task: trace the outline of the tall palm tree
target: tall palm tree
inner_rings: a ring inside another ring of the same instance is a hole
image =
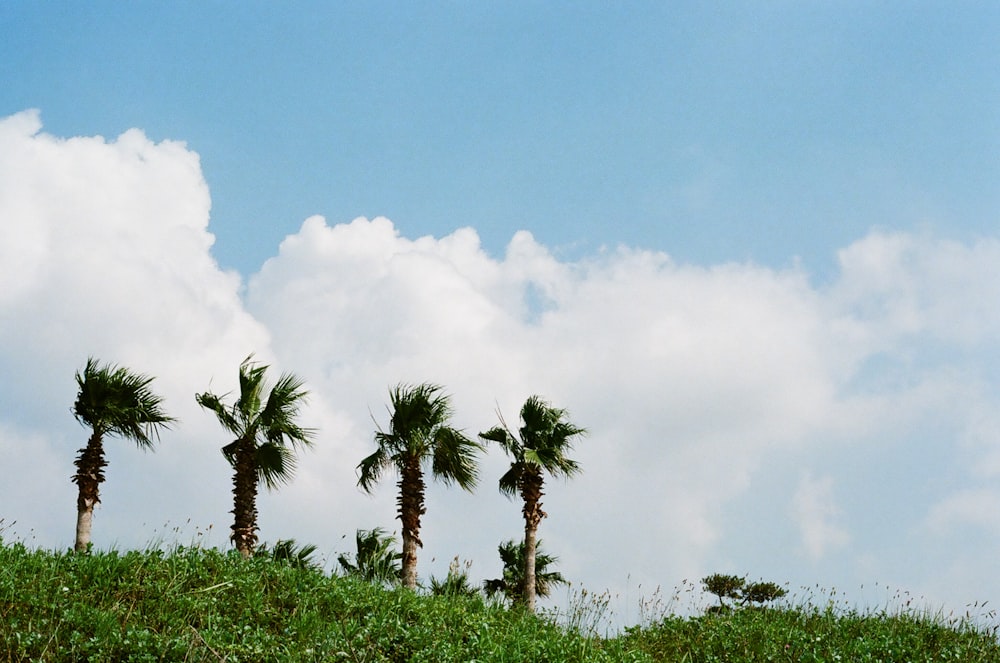
[[[162,398],[150,390],[151,378],[112,364],[99,365],[96,359],[90,357],[82,373],[78,371],[75,376],[78,386],[78,394],[73,407],[74,416],[82,424],[91,428],[92,432],[86,446],[79,450],[75,463],[77,471],[72,480],[78,485],[75,551],[86,551],[90,543],[94,508],[99,501],[99,486],[105,479],[103,468],[108,464],[104,456],[103,441],[104,435],[113,435],[134,441],[141,449],[152,449],[161,428],[168,428],[174,419],[166,415],[161,408]]]
[[[417,548],[423,546],[419,536],[421,515],[425,513],[424,498],[424,466],[430,460],[430,474],[446,484],[455,483],[470,492],[477,482],[476,455],[484,449],[481,444],[468,438],[458,430],[448,425],[452,412],[449,398],[438,385],[426,383],[415,386],[400,384],[390,391],[392,411],[389,431],[377,430],[375,435],[376,451],[358,464],[360,488],[370,493],[383,472],[394,467],[399,475],[398,515],[402,524],[402,564],[401,579],[403,586],[412,589],[416,588]]]
[[[225,405],[220,396],[207,392],[195,395],[198,404],[214,413],[223,428],[235,436],[235,440],[223,447],[222,452],[233,469],[234,518],[231,539],[244,558],[252,557],[257,541],[257,514],[256,502],[259,484],[271,490],[291,480],[295,467],[294,449],[309,446],[313,440],[314,430],[301,427],[296,423],[300,407],[308,395],[301,378],[284,372],[266,397],[265,376],[268,366],[255,363],[251,354],[241,364],[239,370],[240,394],[232,405]]]
[[[509,540],[497,546],[503,565],[502,578],[483,581],[483,587],[489,597],[500,593],[513,605],[523,605],[525,594],[525,578],[524,574],[525,564],[525,543]],[[537,596],[548,597],[555,586],[569,583],[558,571],[549,570],[549,567],[558,561],[557,557],[542,552],[542,542],[539,538],[536,542],[535,583]]]
[[[538,396],[530,396],[522,407],[520,415],[522,424],[516,437],[509,429],[501,416],[501,424],[479,435],[484,439],[495,442],[512,458],[510,469],[499,479],[499,490],[510,498],[519,493],[523,501],[522,511],[525,523],[524,549],[524,605],[530,611],[534,611],[537,589],[535,569],[536,565],[537,529],[542,519],[547,515],[541,508],[545,473],[569,477],[579,472],[580,468],[577,462],[567,457],[566,453],[571,450],[573,438],[585,434],[586,430],[576,426],[565,419],[567,414],[565,410],[553,407]]]

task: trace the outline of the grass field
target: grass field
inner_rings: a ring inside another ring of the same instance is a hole
[[[0,544],[0,661],[415,661],[545,662],[591,661],[750,662],[861,662],[1000,661],[997,627],[907,610],[860,613],[807,602],[700,616],[654,615],[616,635],[599,635],[591,623],[585,600],[575,615],[530,615],[478,597],[434,597],[425,593],[385,588],[263,557],[244,561],[235,553],[199,548],[78,554],[29,549],[22,544]]]

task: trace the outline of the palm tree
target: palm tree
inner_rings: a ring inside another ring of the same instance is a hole
[[[338,561],[344,571],[349,575],[357,577],[367,582],[382,585],[392,585],[399,582],[401,553],[394,549],[396,541],[394,537],[381,528],[376,528],[369,530],[357,529],[356,534],[356,555],[353,563],[346,554],[338,555]]]
[[[103,441],[104,435],[113,435],[134,441],[141,449],[153,449],[154,438],[158,438],[160,428],[168,428],[175,420],[165,414],[161,407],[162,399],[150,390],[151,378],[111,364],[99,365],[95,358],[88,358],[84,371],[75,375],[78,386],[78,393],[73,409],[74,416],[82,424],[91,428],[92,432],[86,446],[80,450],[75,462],[77,471],[72,480],[78,485],[77,516],[75,551],[85,552],[90,544],[94,508],[99,501],[99,486],[105,479],[103,468],[108,464],[104,456]]]
[[[235,436],[235,440],[223,447],[222,452],[233,469],[234,518],[231,539],[244,558],[252,557],[257,541],[257,491],[261,483],[270,491],[291,480],[295,467],[294,448],[309,446],[313,440],[314,430],[301,427],[295,421],[308,394],[301,379],[289,373],[283,373],[265,400],[265,376],[268,366],[255,363],[252,354],[241,363],[239,370],[240,395],[232,405],[225,405],[220,397],[208,392],[195,395],[198,404],[214,413],[223,428]]]
[[[375,435],[376,451],[359,463],[359,486],[369,494],[385,469],[395,468],[399,476],[398,516],[402,524],[402,585],[411,589],[416,589],[417,548],[423,546],[419,536],[421,515],[425,513],[424,500],[424,465],[430,460],[430,474],[446,484],[455,483],[470,492],[477,482],[476,454],[483,450],[482,446],[448,425],[452,413],[449,398],[438,385],[425,383],[417,386],[397,385],[390,393],[392,412],[389,432],[378,430]]]
[[[315,558],[318,548],[313,544],[304,544],[299,546],[294,539],[279,539],[271,549],[265,543],[256,549],[253,556],[256,558],[269,559],[274,562],[283,563],[297,569],[306,570],[321,570],[322,565]]]
[[[522,423],[517,436],[513,435],[500,415],[501,424],[479,435],[484,439],[497,442],[512,459],[510,468],[499,480],[500,491],[511,498],[520,492],[523,502],[522,511],[525,523],[524,551],[524,605],[530,611],[534,611],[537,588],[536,582],[537,530],[540,522],[546,515],[541,506],[545,473],[569,477],[579,472],[579,464],[565,455],[572,447],[572,438],[585,434],[586,430],[566,421],[566,411],[551,406],[538,396],[530,396],[522,407],[520,415]]]
[[[525,593],[525,577],[524,573],[525,563],[525,543],[509,540],[497,546],[503,565],[502,578],[483,581],[483,587],[489,597],[500,593],[513,605],[523,605]],[[555,585],[569,584],[560,572],[547,570],[550,566],[558,561],[557,557],[542,552],[542,540],[537,540],[536,545],[535,579],[536,595],[543,597],[548,597]]]
[[[472,598],[474,597],[481,598],[480,588],[470,582],[468,574],[471,565],[470,561],[462,562],[457,555],[449,565],[448,573],[444,580],[439,580],[432,576],[430,580],[430,588],[432,596],[442,596]]]

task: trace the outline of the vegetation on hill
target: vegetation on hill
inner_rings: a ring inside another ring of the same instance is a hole
[[[281,545],[246,560],[236,551],[196,548],[79,554],[30,550],[22,544],[0,545],[0,661],[317,661],[406,661],[585,662],[616,661],[644,662],[789,661],[934,661],[991,662],[1000,660],[996,629],[973,625],[968,620],[947,621],[917,612],[865,614],[813,606],[749,607],[691,617],[659,615],[618,635],[602,635],[577,615],[540,615],[463,592],[438,596],[325,573]]]

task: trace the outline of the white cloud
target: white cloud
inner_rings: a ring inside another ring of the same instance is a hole
[[[936,533],[943,534],[952,533],[958,529],[970,526],[993,533],[1000,537],[1000,491],[993,487],[975,487],[961,490],[934,506],[927,515],[926,524]]]
[[[843,513],[837,506],[833,489],[833,478],[828,476],[815,478],[808,471],[801,475],[793,500],[793,514],[800,531],[803,547],[812,561],[818,561],[832,550],[844,547],[850,540],[849,534],[841,522]]]
[[[330,402],[356,403],[358,428],[364,430],[365,403],[379,413],[386,386],[400,380],[441,382],[454,392],[469,431],[483,430],[492,423],[494,402],[512,419],[524,397],[537,391],[566,408],[593,433],[578,449],[586,467],[597,468],[568,488],[601,519],[624,518],[637,532],[651,522],[661,532],[685,531],[685,543],[669,553],[693,560],[719,536],[712,518],[726,501],[744,490],[761,450],[798,445],[802,433],[822,424],[832,408],[834,393],[818,301],[801,272],[778,273],[754,266],[732,265],[709,269],[676,266],[666,255],[622,249],[573,265],[560,265],[526,233],[516,234],[503,261],[485,256],[472,230],[462,230],[441,240],[400,238],[386,219],[364,220],[332,227],[314,216],[249,283],[248,308],[272,330],[279,355],[307,371],[310,381],[335,396]],[[657,509],[621,514],[621,499],[658,503]],[[530,286],[544,295],[544,308],[535,315],[529,309]],[[622,492],[615,501],[600,498],[607,480],[614,480]]]
[[[834,299],[850,308],[882,342],[898,344],[900,337],[922,334],[961,346],[995,342],[1000,332],[1000,309],[993,304],[1000,299],[1000,283],[995,277],[997,266],[1000,262],[1000,239],[982,238],[970,245],[925,234],[874,232],[838,252],[841,276],[832,293]]]
[[[336,224],[311,216],[242,287],[239,275],[221,271],[211,256],[208,191],[195,154],[177,142],[153,143],[135,129],[117,138],[57,138],[42,133],[37,112],[0,119],[0,370],[18,378],[0,385],[0,445],[15,477],[29,477],[59,504],[40,508],[38,493],[15,482],[0,485],[1,518],[33,529],[42,545],[68,546],[72,523],[71,460],[86,436],[68,412],[74,396],[73,374],[90,354],[152,374],[178,424],[152,456],[112,442],[108,478],[95,525],[95,542],[142,545],[169,523],[213,528],[222,544],[229,524],[229,470],[218,451],[225,434],[193,401],[194,392],[234,390],[237,365],[249,353],[306,377],[313,396],[304,418],[321,433],[293,485],[260,499],[262,536],[314,542],[328,555],[350,548],[355,527],[397,527],[392,479],[368,497],[356,489],[355,464],[370,451],[373,426],[386,421],[387,388],[398,382],[439,381],[454,395],[457,424],[472,435],[494,424],[498,408],[512,424],[525,397],[541,393],[591,432],[575,450],[585,472],[575,480],[548,484],[541,535],[567,575],[591,588],[670,585],[731,564],[756,576],[776,567],[809,583],[845,577],[844,559],[868,559],[920,584],[928,573],[919,564],[897,569],[918,543],[935,559],[949,556],[946,537],[920,524],[961,516],[975,528],[993,528],[960,492],[996,472],[997,438],[990,432],[1000,400],[995,370],[1000,328],[994,275],[1000,254],[995,238],[964,244],[923,234],[876,232],[841,250],[841,274],[828,288],[816,288],[802,269],[776,270],[754,264],[680,265],[664,253],[621,247],[575,261],[562,261],[525,231],[514,234],[504,256],[487,255],[471,227],[440,238],[407,239],[384,217]],[[494,450],[484,461],[483,484],[475,495],[430,487],[420,574],[443,574],[454,554],[474,560],[474,578],[498,573],[496,544],[521,532],[518,506],[497,494],[496,481],[507,461]],[[731,533],[737,517],[765,520],[775,541],[802,541],[809,565],[791,551],[750,544]],[[795,492],[798,508],[786,519],[774,500]],[[972,600],[1000,586],[966,586]],[[865,482],[881,464],[892,463],[883,480]],[[801,473],[803,467],[823,467],[821,478]]]
[[[253,350],[268,354],[268,332],[242,309],[239,275],[220,271],[209,253],[213,238],[207,231],[210,198],[195,155],[178,142],[153,143],[135,129],[110,142],[98,137],[62,140],[40,132],[37,112],[27,112],[0,121],[0,301],[0,365],[5,376],[18,376],[3,386],[4,422],[17,427],[18,436],[3,428],[4,445],[18,445],[23,437],[45,449],[13,455],[9,475],[30,477],[57,496],[71,488],[72,460],[86,435],[69,414],[74,396],[73,376],[90,354],[156,376],[155,386],[164,396],[169,411],[182,420],[177,434],[167,434],[156,459],[116,442],[109,444],[110,466],[95,526],[96,541],[142,542],[141,523],[201,514],[203,500],[229,491],[225,483],[208,480],[210,469],[217,472],[219,433],[196,407],[192,394],[208,387],[213,377],[231,378],[240,359]],[[4,486],[4,515],[25,524],[21,514],[37,511],[30,491],[8,492]],[[38,523],[39,541],[57,545],[72,526],[72,498],[61,505],[70,513],[60,522]],[[41,453],[62,459],[58,471],[49,472],[34,456]],[[203,496],[187,489],[186,483],[208,487]]]

